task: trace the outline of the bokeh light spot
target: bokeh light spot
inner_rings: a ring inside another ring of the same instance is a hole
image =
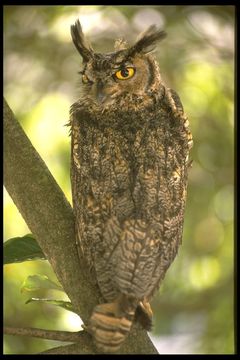
[[[196,229],[194,235],[194,239],[197,249],[207,252],[215,251],[223,241],[224,239],[224,229],[222,223],[215,217],[207,217],[199,223],[196,227]]]
[[[233,220],[234,207],[233,202],[233,186],[229,184],[229,185],[224,186],[221,190],[218,191],[214,198],[214,206],[215,212],[217,216],[220,220],[225,222],[229,222]]]
[[[207,256],[195,260],[190,267],[189,275],[189,279],[193,287],[200,290],[204,288],[207,288],[212,286],[215,285],[220,276],[220,265],[218,260],[214,257],[207,257]]]

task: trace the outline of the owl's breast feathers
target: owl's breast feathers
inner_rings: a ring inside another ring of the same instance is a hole
[[[73,203],[76,219],[77,236],[81,250],[97,279],[101,291],[106,300],[115,304],[111,309],[111,304],[99,305],[94,312],[89,325],[100,348],[109,352],[109,345],[115,351],[124,339],[130,328],[135,311],[140,302],[145,303],[142,308],[147,310],[147,305],[174,258],[181,242],[186,194],[189,150],[192,145],[191,133],[188,128],[188,121],[185,115],[178,95],[172,90],[164,89],[165,93],[158,97],[154,96],[146,103],[140,96],[136,107],[136,99],[132,104],[130,96],[124,107],[117,103],[103,111],[86,102],[73,104],[71,119],[72,141],[72,162],[71,175],[73,194]]]

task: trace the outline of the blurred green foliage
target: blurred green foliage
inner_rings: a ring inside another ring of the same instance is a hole
[[[233,6],[187,6],[4,6],[4,93],[8,102],[27,134],[71,202],[71,192],[69,175],[70,153],[70,139],[66,125],[70,105],[77,99],[80,82],[78,74],[81,60],[71,42],[69,27],[79,16],[85,33],[97,51],[111,51],[116,37],[124,36],[132,43],[137,35],[149,25],[155,23],[167,31],[168,36],[156,52],[164,82],[179,93],[189,119],[195,145],[191,153],[193,164],[190,173],[183,242],[177,257],[167,274],[164,283],[152,303],[154,314],[154,327],[151,336],[160,353],[191,353],[230,354],[234,352],[233,259],[234,243],[233,239],[234,181],[233,161],[234,153],[234,32],[235,10]],[[54,282],[56,278],[47,261],[40,260],[5,266],[4,279],[4,298],[5,324],[9,326],[28,326],[72,331],[80,329],[81,320],[75,315],[54,306],[31,303],[25,306],[26,296],[20,293],[20,287],[26,277],[37,273],[46,275]],[[4,239],[23,235],[30,232],[7,193],[4,192]],[[5,354],[37,353],[60,343],[21,337],[5,336]],[[58,300],[68,300],[65,294],[55,293]],[[42,290],[41,297],[48,297],[48,290]]]

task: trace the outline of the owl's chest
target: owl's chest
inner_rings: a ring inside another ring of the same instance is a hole
[[[92,126],[87,126],[84,130],[80,129],[75,135],[73,142],[73,157],[74,163],[83,181],[90,182],[95,194],[102,192],[112,192],[126,188],[129,180],[136,164],[134,161],[138,156],[138,152],[134,143],[135,141],[130,141],[131,135],[125,136],[110,129],[100,130]]]
[[[164,149],[163,132],[159,129],[150,130],[146,127],[137,130],[130,127],[125,131],[108,128],[102,129],[89,125],[73,130],[73,159],[75,166],[82,178],[89,182],[90,181],[95,189],[94,193],[98,191],[111,192],[124,190],[130,188],[136,177],[140,167],[143,167],[145,172],[163,159]]]
[[[153,213],[158,213],[160,208],[169,208],[169,203],[179,197],[184,186],[179,186],[180,178],[184,179],[185,165],[185,157],[182,145],[177,135],[177,128],[169,118],[167,113],[162,111],[158,113],[133,113],[118,118],[108,117],[101,118],[100,123],[91,118],[82,116],[81,121],[76,116],[72,128],[72,167],[73,189],[78,198],[83,213],[89,210],[97,219],[98,215],[104,220],[110,215],[116,215],[123,219],[129,216],[145,216],[146,210],[151,218]],[[176,172],[181,175],[176,177]],[[98,210],[94,213],[93,208]]]

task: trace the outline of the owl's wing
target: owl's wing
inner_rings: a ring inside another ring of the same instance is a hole
[[[181,114],[183,115],[184,111],[184,109],[180,98],[177,92],[174,90],[170,88],[168,88],[163,85],[162,85],[160,93],[162,95],[163,93],[163,100],[167,107],[171,109],[172,113],[176,113]]]
[[[176,255],[182,236],[185,203],[186,197],[187,177],[188,167],[187,162],[189,150],[192,145],[192,136],[188,128],[188,121],[178,94],[173,89],[166,89],[165,101],[167,109],[166,113],[169,114],[169,106],[172,112],[163,120],[166,124],[163,132],[157,130],[150,133],[143,154],[143,160],[144,166],[140,166],[135,182],[135,188],[132,193],[139,212],[134,219],[127,220],[123,223],[119,242],[112,253],[110,261],[113,265],[112,270],[114,286],[122,293],[141,299],[151,297]]]
[[[185,114],[183,106],[179,96],[177,92],[174,90],[170,88],[165,88],[165,93],[164,100],[163,98],[164,103],[169,110],[169,107],[172,114],[172,115],[178,122],[181,127],[182,124],[182,131],[180,128],[178,129],[179,139],[181,138],[186,144],[186,148],[188,152],[192,148],[193,144],[192,135],[189,129],[189,123],[187,115]]]
[[[156,224],[147,224],[142,220],[127,220],[121,226],[115,217],[108,222],[104,235],[105,251],[102,257],[98,259],[97,263],[98,279],[101,290],[106,298],[111,301],[119,294],[125,294],[133,298],[141,300],[151,295],[163,277],[172,260],[173,254],[169,244],[165,243],[161,237],[160,225]]]
[[[147,225],[145,221],[141,220],[128,220],[123,224],[123,229],[119,243],[112,255],[111,261],[114,265],[113,272],[113,282],[116,288],[122,293],[134,298],[141,300],[151,294],[158,285],[160,280],[164,275],[170,263],[170,257],[165,256],[166,251],[164,243],[159,235],[160,230],[158,225]]]
[[[98,279],[101,290],[105,293],[106,298],[112,302],[96,306],[94,310],[88,325],[88,331],[92,334],[99,349],[105,352],[113,352],[117,351],[131,329],[132,323],[136,309],[138,309],[138,319],[146,329],[151,327],[151,310],[146,297],[156,289],[162,275],[164,275],[169,264],[168,260],[164,258],[164,251],[160,252],[161,244],[157,235],[159,229],[152,226],[148,226],[143,220],[128,220],[121,226],[116,218],[110,220],[105,232],[105,240],[106,250],[102,257],[98,259],[98,265],[99,275]],[[112,293],[114,288],[115,294]]]

